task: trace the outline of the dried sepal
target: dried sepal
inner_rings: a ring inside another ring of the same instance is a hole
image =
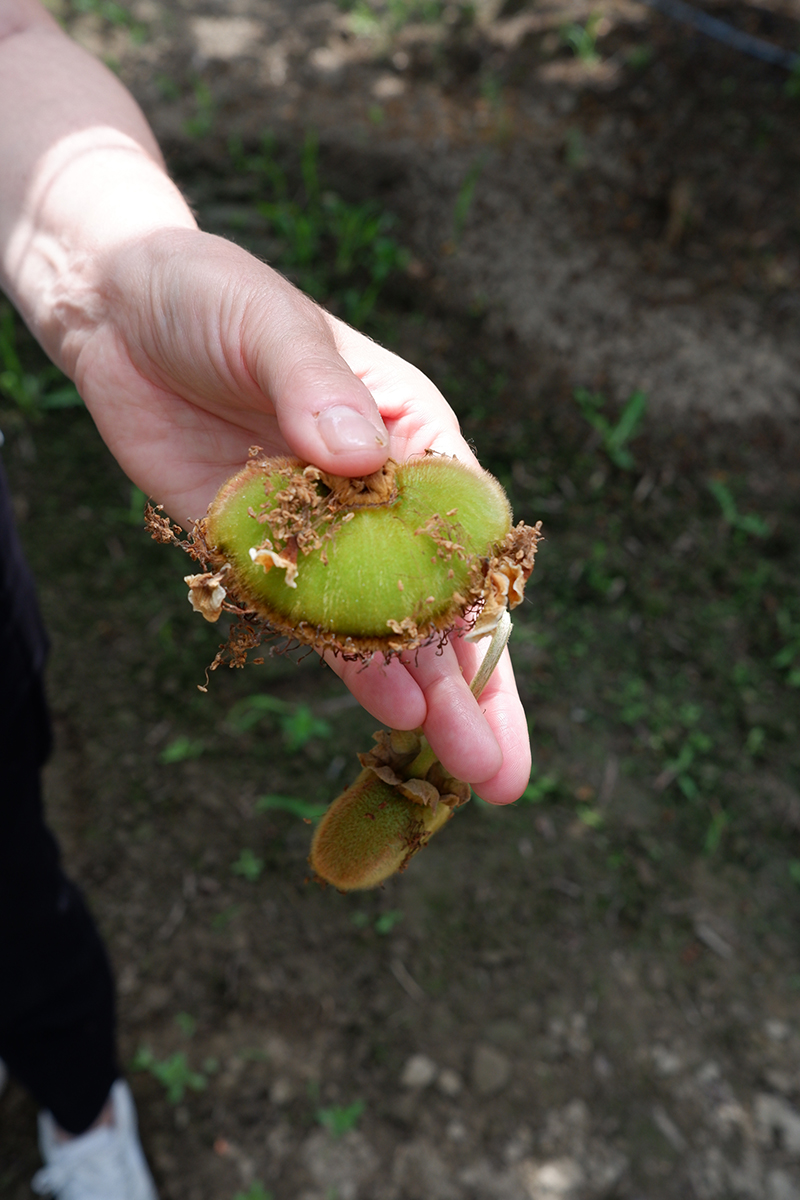
[[[262,567],[265,573],[274,567],[284,570],[286,587],[296,588],[297,566],[297,547],[295,542],[292,555],[285,547],[284,553],[280,554],[267,545],[251,548],[249,552],[252,561]]]
[[[435,811],[441,799],[439,791],[432,783],[425,779],[417,779],[413,778],[399,783],[398,789],[401,794],[416,804],[430,807]]]
[[[536,552],[542,538],[540,521],[533,527],[520,523],[507,535],[498,552],[487,564],[483,581],[482,603],[472,624],[465,636],[468,641],[478,641],[494,632],[501,616],[506,611],[514,608],[524,599],[524,587],[533,569]]]
[[[208,622],[217,622],[223,610],[224,602],[227,594],[222,582],[228,572],[227,566],[223,566],[217,573],[208,572],[185,576],[184,581],[189,587],[188,598],[195,612],[199,612]]]
[[[394,503],[398,495],[396,479],[398,463],[391,459],[375,472],[367,476],[350,478],[319,472],[319,478],[330,490],[336,505],[346,508],[383,507]]]
[[[441,802],[451,808],[461,807],[471,799],[471,788],[469,784],[450,775],[446,772],[439,761],[435,759],[426,776],[426,780],[436,788]]]
[[[419,755],[422,745],[422,733],[417,730],[405,731],[380,729],[372,735],[376,745],[371,751],[358,755],[362,767],[383,768],[390,770],[396,779],[401,777],[401,773]]]

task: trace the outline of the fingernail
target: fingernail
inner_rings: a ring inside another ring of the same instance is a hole
[[[382,421],[377,425],[357,410],[344,406],[335,406],[321,412],[317,418],[317,426],[327,449],[333,454],[347,453],[355,450],[370,449],[388,444],[388,433]]]

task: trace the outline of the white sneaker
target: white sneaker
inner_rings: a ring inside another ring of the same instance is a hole
[[[59,1200],[159,1200],[138,1136],[135,1105],[127,1084],[122,1079],[115,1081],[110,1093],[114,1117],[114,1126],[102,1126],[65,1142],[58,1141],[56,1122],[48,1111],[39,1114],[39,1145],[45,1165],[33,1178],[31,1188],[39,1195],[49,1195]]]

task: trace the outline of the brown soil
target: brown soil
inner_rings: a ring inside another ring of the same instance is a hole
[[[726,715],[729,663],[772,661],[725,600],[725,562],[747,552],[709,507],[708,474],[742,484],[741,507],[766,512],[772,533],[755,549],[784,573],[796,568],[800,180],[799,101],[785,94],[786,75],[707,41],[626,0],[523,3],[429,6],[435,21],[403,21],[410,3],[371,23],[365,8],[271,0],[138,2],[125,9],[63,10],[73,34],[113,62],[139,98],[205,225],[271,255],[275,236],[253,215],[252,187],[231,169],[230,137],[252,147],[269,128],[291,174],[306,130],[319,131],[323,181],[353,203],[372,196],[398,215],[397,237],[413,251],[406,278],[393,283],[382,332],[451,394],[468,433],[509,485],[519,518],[546,520],[541,582],[514,636],[539,764],[559,786],[507,811],[472,803],[384,890],[346,897],[306,882],[310,829],[296,816],[256,804],[267,793],[326,803],[354,774],[375,726],[319,665],[281,656],[247,672],[217,671],[207,696],[195,690],[220,638],[187,608],[180,558],[146,540],[128,509],[129,489],[82,412],[51,413],[38,425],[3,416],[18,513],[54,643],[49,683],[59,745],[47,775],[50,811],[71,871],[87,892],[117,967],[123,1061],[147,1047],[161,1064],[180,1052],[205,1085],[173,1100],[149,1070],[131,1072],[144,1140],[164,1200],[258,1200],[257,1181],[278,1200],[646,1200],[800,1197],[800,1032],[797,888],[799,811],[796,694],[776,678],[741,693],[729,738],[752,748],[744,769],[733,752],[712,779],[702,830],[689,829],[686,802],[632,718],[601,719],[607,636],[620,661],[630,652],[705,701],[709,727]],[[651,401],[632,486],[609,466],[570,398],[577,385],[604,391],[617,407],[638,387]],[[22,1200],[37,1162],[33,1103],[12,1083],[0,1104],[0,1195]],[[797,8],[789,3],[714,6],[718,16],[791,48],[798,43]],[[573,56],[559,31],[599,14],[597,62]],[[686,651],[694,614],[714,599],[706,635]],[[555,640],[545,638],[558,594],[573,588]],[[782,605],[759,598],[758,622]]]

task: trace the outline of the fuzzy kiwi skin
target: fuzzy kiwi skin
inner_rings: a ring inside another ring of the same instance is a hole
[[[375,887],[397,871],[402,870],[410,859],[452,816],[452,810],[441,802],[435,810],[406,799],[392,786],[377,778],[373,771],[365,768],[350,787],[332,803],[318,826],[313,839],[309,861],[318,878],[344,892]]]
[[[389,503],[340,511],[329,527],[331,535],[322,549],[298,554],[296,587],[288,586],[286,572],[276,567],[267,571],[251,560],[250,551],[270,535],[270,514],[275,511],[283,481],[276,471],[294,461],[299,472],[305,465],[295,460],[253,461],[224,485],[205,518],[203,535],[215,558],[232,563],[236,577],[234,587],[229,576],[225,587],[279,629],[308,628],[333,633],[337,638],[371,642],[376,648],[393,637],[391,623],[412,622],[421,630],[447,629],[462,615],[479,566],[511,528],[511,510],[501,485],[489,473],[470,470],[456,460],[428,454],[396,467],[397,495]],[[424,528],[438,514],[433,537]],[[460,548],[455,550],[442,546],[445,540]],[[272,545],[280,551],[280,540],[272,537]]]

